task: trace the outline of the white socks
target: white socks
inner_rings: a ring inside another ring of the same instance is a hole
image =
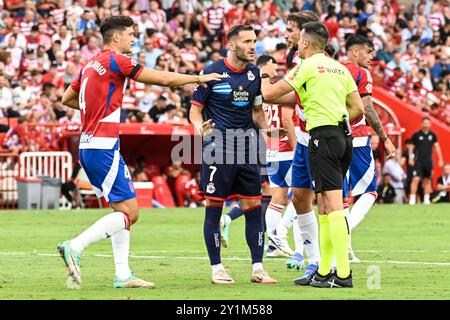
[[[297,216],[298,226],[299,226],[301,239],[302,239],[306,254],[308,257],[309,264],[314,263],[319,265],[320,259],[319,236],[318,224],[316,216],[313,210],[305,214],[301,214]]]
[[[253,271],[254,273],[257,272],[263,271],[263,267],[262,263],[254,263],[253,266]]]
[[[278,205],[271,202],[268,207],[266,213],[266,219],[267,233],[271,233],[276,229],[279,224],[281,220],[282,213],[284,209],[284,206]]]
[[[430,194],[425,194],[424,197],[424,204],[427,205],[431,204],[430,199]]]
[[[288,230],[292,227],[293,223],[293,219],[296,215],[296,212],[292,202],[286,207],[286,209],[282,217],[280,222],[276,228],[276,235],[280,237],[281,238],[287,238]]]
[[[221,270],[224,270],[224,268],[222,264],[223,263],[218,263],[220,264],[212,265],[211,264],[212,271],[213,273]]]
[[[130,243],[130,230],[123,229],[111,237],[114,257],[115,269],[115,274],[119,279],[123,280],[128,279],[131,275],[131,271],[128,263]]]
[[[293,230],[295,246],[295,252],[304,255],[304,247],[303,240],[301,234],[300,228],[298,222],[298,217],[295,211],[295,217],[293,217]]]
[[[71,240],[71,245],[72,249],[79,253],[80,253],[88,246],[93,243],[110,237],[114,235],[120,231],[126,229],[127,223],[127,218],[124,213],[120,212],[114,212],[103,217],[98,220],[91,226],[83,232],[77,237]]]
[[[288,231],[292,226],[293,228],[295,247],[295,251],[303,255],[303,250],[304,248],[297,219],[297,214],[294,205],[290,201],[279,224],[276,229],[276,235],[282,238],[287,238]]]
[[[347,215],[347,221],[349,226],[350,232],[362,221],[375,202],[376,198],[372,193],[366,193],[360,196],[360,197],[353,206],[351,211],[349,215]]]
[[[410,194],[409,199],[409,204],[411,205],[415,205],[416,203],[416,195]]]

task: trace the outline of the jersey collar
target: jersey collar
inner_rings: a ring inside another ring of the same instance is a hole
[[[227,58],[224,58],[224,63],[228,68],[234,72],[239,73],[243,73],[245,70],[247,66],[246,65],[241,69],[237,69],[232,66],[228,63]]]

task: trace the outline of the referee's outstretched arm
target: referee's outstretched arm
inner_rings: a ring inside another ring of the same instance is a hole
[[[347,95],[346,100],[347,109],[348,111],[350,120],[353,120],[364,114],[364,106],[362,100],[358,91],[356,90]]]

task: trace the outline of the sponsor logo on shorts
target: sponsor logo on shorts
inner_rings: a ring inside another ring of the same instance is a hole
[[[135,191],[134,185],[132,181],[129,181],[129,185],[130,191],[134,193]]]
[[[82,132],[81,135],[80,139],[80,143],[89,143],[91,140],[93,136],[92,134],[87,134],[84,132]]]

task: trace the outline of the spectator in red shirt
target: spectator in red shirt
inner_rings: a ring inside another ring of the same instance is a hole
[[[246,13],[244,7],[244,3],[242,0],[238,0],[237,2],[236,0],[235,6],[227,12],[226,16],[227,26],[229,30],[232,26],[243,24],[244,24],[246,19]]]
[[[220,4],[220,0],[212,0],[212,6],[206,9],[203,13],[203,24],[206,35],[210,40],[215,37],[218,37],[221,41],[223,34],[224,28],[225,14],[225,10]]]

